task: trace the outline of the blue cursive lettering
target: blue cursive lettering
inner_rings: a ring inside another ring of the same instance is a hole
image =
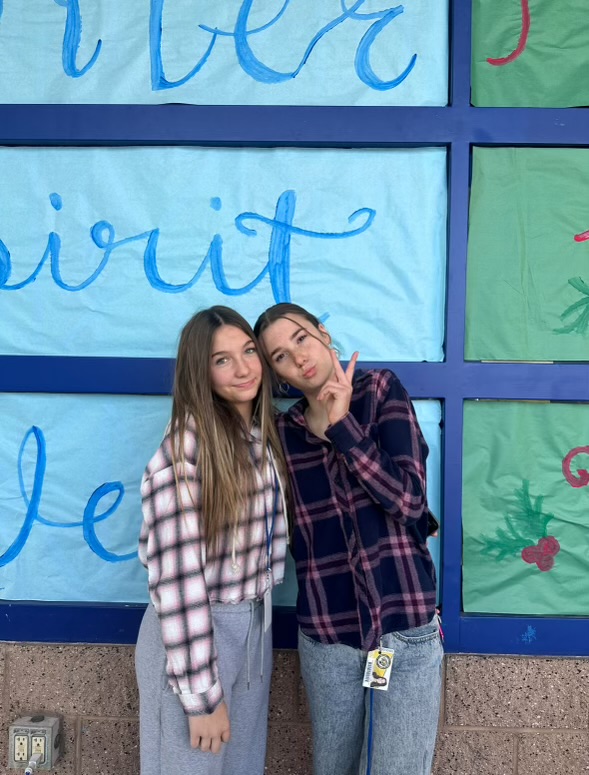
[[[215,45],[217,38],[217,31],[211,31],[212,38],[208,48],[194,67],[183,77],[174,81],[169,81],[165,75],[161,50],[163,32],[162,27],[162,20],[164,0],[151,0],[150,25],[150,49],[152,90],[160,90],[174,88],[184,84],[198,73],[206,63]]]
[[[205,256],[190,279],[184,282],[175,284],[166,281],[160,271],[157,252],[160,230],[156,228],[132,236],[116,239],[115,227],[107,220],[99,220],[90,228],[90,237],[95,247],[104,252],[96,268],[87,278],[76,284],[69,283],[63,278],[60,263],[62,240],[58,231],[50,231],[44,252],[34,271],[24,280],[9,285],[12,270],[11,254],[5,243],[0,238],[0,291],[14,291],[21,290],[35,281],[45,264],[49,261],[52,280],[61,290],[78,293],[92,285],[105,270],[114,252],[122,246],[141,241],[146,242],[143,254],[143,267],[145,276],[151,288],[164,293],[183,293],[193,287],[209,266],[215,287],[226,296],[238,296],[251,292],[268,274],[275,303],[290,301],[291,235],[314,239],[331,240],[347,239],[361,234],[372,226],[377,211],[366,207],[355,210],[347,219],[349,225],[361,219],[360,226],[339,232],[324,232],[307,229],[295,225],[296,191],[286,190],[278,197],[273,218],[253,212],[244,212],[235,217],[235,228],[250,239],[259,235],[252,223],[259,223],[270,228],[266,263],[254,278],[239,287],[232,287],[227,279],[223,249],[223,240],[220,234],[214,234]],[[51,204],[58,212],[62,207],[62,199],[56,192],[50,195]],[[218,211],[223,204],[218,196],[211,199],[211,208]]]
[[[25,435],[20,448],[18,458],[18,475],[20,491],[26,510],[26,515],[19,533],[14,541],[0,557],[0,568],[13,561],[21,552],[29,537],[35,522],[54,528],[71,528],[82,527],[84,538],[90,549],[104,561],[113,563],[131,560],[137,557],[136,551],[120,555],[114,553],[105,548],[96,535],[95,523],[109,518],[118,509],[125,492],[122,482],[107,482],[98,487],[91,496],[84,511],[82,522],[64,522],[46,519],[39,514],[47,464],[46,440],[40,427],[32,426]],[[35,441],[36,452],[32,491],[29,498],[25,481],[23,459],[28,442],[32,437]],[[118,493],[114,503],[100,514],[95,514],[101,499],[114,492]]]
[[[83,514],[83,536],[90,549],[100,558],[111,563],[128,561],[137,558],[137,551],[121,555],[116,554],[107,550],[98,539],[95,529],[95,523],[107,518],[116,511],[124,496],[125,491],[122,482],[111,482],[103,484],[92,493]],[[114,492],[118,494],[113,504],[100,514],[96,515],[96,510],[101,499]]]
[[[99,55],[102,45],[102,40],[99,39],[95,48],[93,55],[86,65],[79,70],[76,64],[76,59],[81,40],[82,28],[82,20],[78,0],[53,0],[56,4],[67,9],[67,13],[62,50],[62,62],[65,73],[69,76],[74,78],[78,78],[84,75],[87,71],[93,67]]]
[[[200,23],[199,28],[211,36],[208,48],[190,71],[183,77],[173,81],[166,79],[162,54],[162,19],[165,0],[151,0],[150,29],[151,84],[154,91],[173,88],[183,85],[197,74],[207,62],[219,37],[233,37],[237,60],[243,71],[256,81],[266,84],[279,84],[296,78],[304,67],[314,49],[325,36],[347,20],[362,22],[374,20],[357,47],[355,58],[355,70],[360,80],[372,89],[381,91],[394,88],[404,81],[415,66],[417,55],[413,55],[407,68],[396,78],[386,81],[377,76],[369,62],[371,48],[384,29],[398,16],[404,12],[403,6],[390,7],[378,12],[358,13],[367,0],[355,0],[349,8],[344,0],[340,0],[341,13],[315,33],[307,46],[299,63],[294,69],[284,72],[273,69],[255,55],[249,41],[251,37],[266,32],[276,25],[290,5],[291,0],[285,0],[277,13],[266,23],[251,30],[248,26],[255,0],[243,0],[238,13],[233,31],[221,29]]]
[[[311,40],[299,64],[292,72],[284,73],[273,70],[262,63],[253,53],[247,39],[254,31],[247,31],[247,23],[254,0],[244,0],[239,13],[235,28],[235,42],[238,61],[243,70],[256,80],[261,82],[274,84],[295,78],[305,65],[312,51],[323,36],[351,16],[352,12],[361,6],[366,0],[357,0],[349,13],[346,8],[341,15],[323,27]],[[285,2],[284,9],[289,3]]]
[[[370,50],[377,37],[393,20],[403,12],[403,7],[399,6],[391,9],[371,25],[361,40],[356,53],[355,68],[360,79],[371,88],[381,91],[391,89],[399,85],[409,75],[416,63],[417,55],[413,55],[406,69],[396,78],[389,81],[383,81],[376,76],[369,60]]]
[[[236,218],[236,226],[243,233],[249,236],[256,236],[256,230],[245,225],[246,220],[258,221],[272,227],[269,254],[269,262],[268,267],[271,272],[271,281],[274,297],[277,303],[291,301],[290,290],[290,239],[292,234],[321,239],[342,239],[360,234],[370,227],[377,212],[369,208],[361,208],[350,215],[348,219],[349,223],[362,215],[366,215],[366,220],[359,228],[339,233],[319,232],[303,229],[292,225],[296,200],[296,195],[294,191],[285,191],[279,198],[277,205],[274,219],[269,219],[255,213],[249,212],[243,213]]]

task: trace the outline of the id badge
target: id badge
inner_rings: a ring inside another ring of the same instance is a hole
[[[394,655],[394,649],[378,648],[368,652],[366,665],[364,674],[363,687],[386,691],[389,687],[390,677]]]
[[[264,631],[266,632],[270,627],[272,623],[272,594],[270,586],[264,594],[263,600],[264,608]]]

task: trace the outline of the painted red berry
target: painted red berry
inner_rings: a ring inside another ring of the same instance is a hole
[[[542,555],[555,556],[560,550],[560,545],[556,538],[552,536],[546,536],[548,537],[541,538],[538,542],[538,547]]]
[[[554,565],[554,557],[550,555],[541,555],[536,559],[536,563],[539,569],[544,572],[551,570]]]
[[[538,557],[542,556],[541,555],[537,546],[533,545],[525,547],[522,551],[521,554],[522,559],[527,563],[532,564],[536,562]]]

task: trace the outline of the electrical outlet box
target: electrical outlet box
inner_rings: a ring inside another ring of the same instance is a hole
[[[46,715],[40,712],[31,716],[25,716],[17,719],[9,728],[8,768],[25,770],[31,757],[36,754],[41,754],[36,770],[50,770],[62,753],[63,739],[61,717]]]

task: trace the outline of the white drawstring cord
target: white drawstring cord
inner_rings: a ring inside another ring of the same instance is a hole
[[[246,657],[247,679],[247,688],[249,692],[250,686],[250,641],[252,630],[254,618],[254,601],[250,600],[249,603],[249,618],[248,629],[246,639]]]
[[[260,629],[261,635],[261,650],[260,673],[260,680],[263,684],[264,672],[264,651],[265,635],[263,622],[262,620],[261,631]],[[263,604],[261,608],[263,612]]]
[[[259,608],[263,609],[259,601],[249,600],[249,618],[248,629],[246,639],[246,661],[247,683],[247,688],[249,691],[251,684],[251,655],[250,651],[251,647],[251,638],[255,626],[256,618],[260,618],[258,611]],[[261,627],[260,649],[261,653],[260,666],[260,679],[263,683],[264,673],[264,638],[263,623]]]

